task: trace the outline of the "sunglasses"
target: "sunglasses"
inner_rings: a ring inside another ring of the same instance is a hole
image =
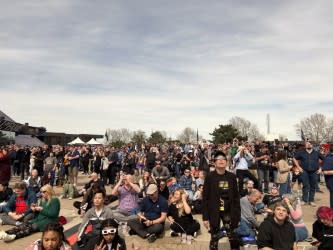
[[[102,230],[102,235],[115,234],[117,230],[118,229],[112,228],[110,229],[106,229]]]

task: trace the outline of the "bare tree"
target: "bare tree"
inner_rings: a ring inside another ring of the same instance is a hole
[[[316,113],[307,118],[302,119],[299,123],[295,125],[296,129],[296,133],[301,136],[301,131],[303,131],[305,137],[312,141],[318,143],[326,141],[330,140],[329,139],[329,128],[332,128],[332,122],[329,123],[325,115],[317,113]]]
[[[236,128],[239,133],[239,136],[246,138],[249,140],[253,140],[257,139],[261,140],[265,138],[264,137],[262,133],[261,134],[257,126],[258,125],[253,124],[249,121],[241,117],[239,117],[235,116],[237,117],[232,117],[229,122],[234,128]]]
[[[107,143],[119,142],[128,143],[131,141],[132,135],[132,134],[129,129],[123,128],[119,129],[107,129],[106,133],[108,138]]]
[[[186,143],[195,142],[196,140],[196,134],[195,130],[189,127],[186,127],[178,136],[179,141],[184,142],[182,143]]]
[[[251,126],[251,122],[243,118],[236,116],[237,117],[232,117],[229,122],[232,126],[233,127],[237,129],[239,133],[239,135],[243,137],[247,137]]]
[[[132,142],[133,142],[139,145],[144,144],[147,138],[145,132],[141,130],[136,130],[138,131],[134,131],[133,133],[132,140],[131,138]]]

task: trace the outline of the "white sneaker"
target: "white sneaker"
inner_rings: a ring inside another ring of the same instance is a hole
[[[0,240],[3,240],[7,234],[8,233],[4,233],[6,232],[2,230],[0,232]]]
[[[191,235],[187,235],[186,238],[186,242],[189,246],[190,245],[192,244],[193,236]]]
[[[3,242],[9,242],[15,240],[16,236],[17,235],[10,234],[6,234],[6,235],[3,240],[5,241]]]
[[[181,242],[182,244],[186,244],[187,243],[187,239],[186,234],[183,233],[181,236]]]
[[[310,202],[310,205],[314,207],[316,207],[317,206],[315,202]]]
[[[3,222],[1,218],[0,221],[0,225],[3,225]]]

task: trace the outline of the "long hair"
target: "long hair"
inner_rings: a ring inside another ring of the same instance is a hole
[[[59,250],[63,243],[64,242],[68,244],[70,244],[69,243],[66,238],[64,234],[64,229],[62,225],[58,223],[50,223],[46,225],[43,231],[41,241],[41,250],[43,250],[45,249],[43,245],[43,239],[46,232],[53,231],[57,233],[60,239],[58,248]]]
[[[48,198],[47,202],[49,203],[55,196],[56,198],[56,195],[54,191],[52,186],[48,184],[47,184],[43,186],[42,186],[40,190],[42,191],[46,191],[47,194],[48,192]],[[44,202],[45,201],[47,200],[43,198]]]
[[[180,192],[180,200],[176,201],[176,206],[178,210],[178,216],[180,217],[185,215],[185,211],[184,206],[182,199],[182,195],[185,193],[186,193],[184,189],[180,188],[177,189],[176,189],[172,192],[172,196],[174,196],[175,192]]]

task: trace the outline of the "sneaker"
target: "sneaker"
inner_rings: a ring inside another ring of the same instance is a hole
[[[23,222],[17,221],[16,220],[15,226],[21,226],[19,225],[23,224]]]
[[[7,234],[5,231],[1,230],[0,233],[0,240],[3,240]]]
[[[0,226],[3,225],[3,222],[1,218],[0,221]]]
[[[316,193],[323,193],[325,192],[321,190],[317,190]]]
[[[307,203],[303,201],[301,201],[301,205],[303,206],[308,204]]]
[[[67,199],[71,200],[74,198],[70,197]]]
[[[186,238],[186,242],[189,246],[190,245],[192,244],[193,236],[191,235],[187,235]]]
[[[314,207],[316,207],[317,206],[315,202],[310,202],[309,204]]]
[[[4,242],[10,242],[14,240],[15,240],[16,236],[17,235],[11,234],[6,234],[4,238],[3,237]]]
[[[171,231],[170,234],[171,237],[178,237],[179,235],[179,234],[173,231]]]
[[[181,243],[184,244],[187,242],[186,238],[186,234],[181,234]]]
[[[193,238],[196,238],[197,236],[197,232],[194,232]]]
[[[149,243],[151,243],[155,242],[157,238],[155,234],[150,234],[152,235],[149,235],[147,239]]]

